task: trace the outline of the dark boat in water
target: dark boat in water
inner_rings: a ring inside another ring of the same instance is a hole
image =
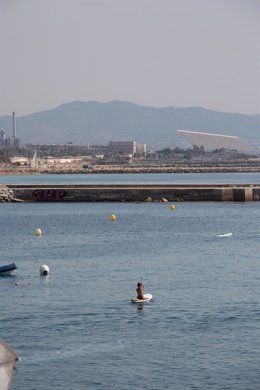
[[[3,275],[8,275],[12,273],[16,268],[17,270],[17,267],[15,263],[12,263],[7,265],[1,266],[0,267],[0,276]]]

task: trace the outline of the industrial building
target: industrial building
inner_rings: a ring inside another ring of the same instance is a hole
[[[144,157],[146,156],[146,144],[138,144],[134,141],[124,142],[116,142],[112,141],[107,145],[75,145],[71,143],[63,144],[26,144],[25,146],[28,151],[32,153],[36,152],[41,155],[50,155],[54,156],[63,154],[66,155],[70,154],[73,155],[89,155],[118,156],[118,155]]]
[[[113,155],[121,155],[119,154],[126,155],[130,155],[134,157],[138,156],[139,157],[145,157],[146,155],[146,144],[137,144],[136,141],[110,141],[108,146],[109,152]]]
[[[26,149],[31,153],[37,152],[40,155],[45,156],[50,155],[48,156],[67,155],[88,155],[103,154],[107,152],[107,146],[103,145],[78,145],[70,143],[64,144],[33,144],[29,143],[25,145]]]
[[[253,148],[248,145],[245,141],[236,136],[221,135],[217,134],[199,132],[184,130],[178,130],[178,132],[182,134],[188,141],[194,147],[200,148],[202,147],[210,150],[216,149],[220,149],[231,150],[241,152],[254,152]]]
[[[136,142],[134,141],[110,141],[109,144],[109,150],[111,154],[126,154],[134,156],[136,153]]]
[[[8,149],[15,148],[21,148],[21,139],[16,137],[16,119],[15,112],[13,112],[12,115],[13,134],[13,136],[12,138],[8,137],[6,137],[5,131],[4,129],[0,129],[0,148],[4,148]]]
[[[136,144],[136,157],[146,157],[147,153],[147,145],[145,144]]]

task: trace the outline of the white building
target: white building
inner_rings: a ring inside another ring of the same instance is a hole
[[[136,144],[136,156],[141,157],[146,157],[147,151],[147,145],[145,144]]]
[[[193,146],[201,147],[202,145],[206,149],[220,149],[235,150],[241,152],[253,152],[253,148],[248,145],[245,141],[236,136],[231,136],[223,135],[208,133],[199,132],[184,130],[178,130],[178,132],[182,134]]]

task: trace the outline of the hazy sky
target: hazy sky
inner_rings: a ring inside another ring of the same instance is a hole
[[[260,114],[260,0],[0,0],[0,115],[11,114],[13,110],[19,116],[56,107],[62,103],[77,100],[87,101],[92,100],[103,102],[114,100],[130,101],[138,104],[157,107],[170,106],[182,107],[189,106],[199,106],[215,110],[251,114]]]

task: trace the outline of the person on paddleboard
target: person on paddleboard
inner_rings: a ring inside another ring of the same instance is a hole
[[[137,299],[144,299],[143,293],[144,289],[144,286],[142,282],[138,282],[137,285],[136,291],[137,295]]]

